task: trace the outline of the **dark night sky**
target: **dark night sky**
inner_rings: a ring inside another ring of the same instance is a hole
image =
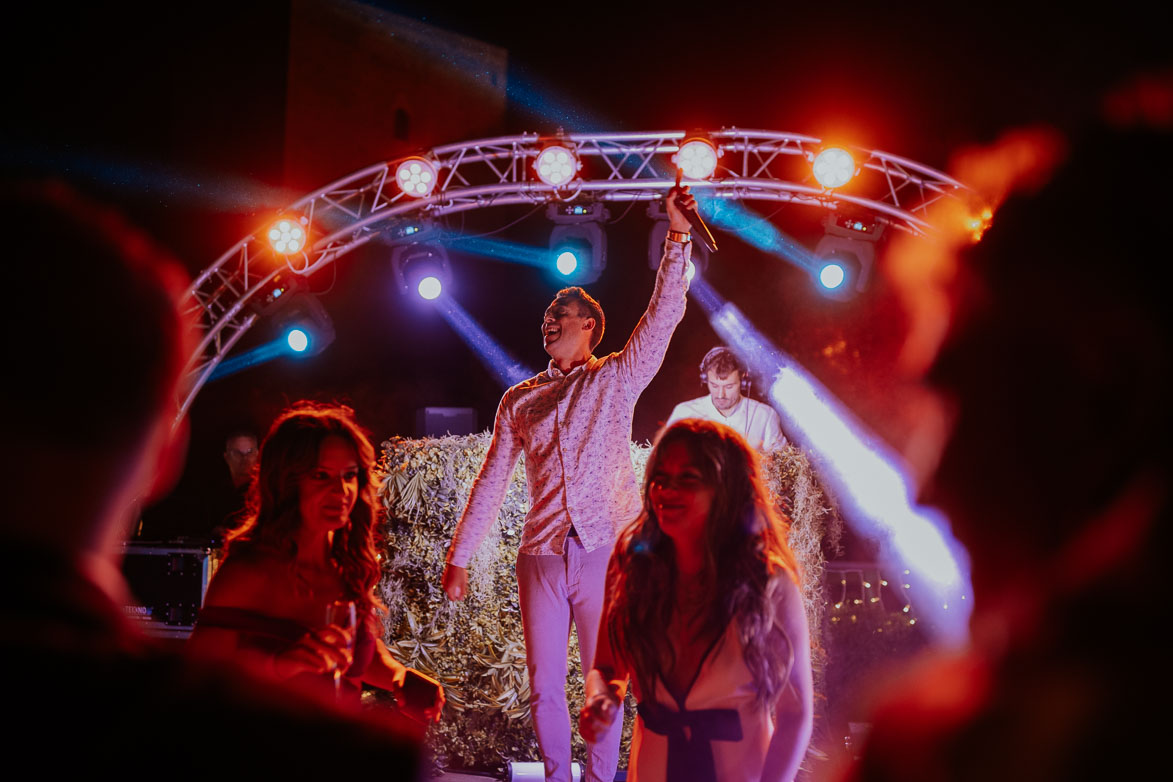
[[[1141,13],[1118,3],[1094,15],[950,4],[849,4],[701,5],[617,3],[575,3],[572,12],[547,3],[512,12],[490,3],[471,11],[465,4],[378,2],[378,6],[509,49],[509,130],[653,130],[732,126],[790,131],[850,141],[944,168],[957,148],[994,139],[1005,128],[1040,121],[1074,129],[1089,116],[1099,92],[1140,69],[1169,66],[1168,11]],[[270,24],[286,5],[268,0],[241,11],[221,2],[165,10],[147,3],[69,13],[56,7],[32,11],[3,31],[4,62],[13,82],[0,131],[0,163],[6,175],[55,175],[122,210],[175,252],[194,274],[276,209],[302,194],[281,190],[280,154],[257,152],[278,145],[286,51]],[[415,408],[425,404],[475,407],[487,427],[501,390],[441,319],[393,293],[389,263],[371,251],[348,257],[314,281],[338,329],[335,345],[309,363],[279,361],[209,386],[195,402],[190,473],[217,469],[224,428],[240,420],[263,427],[284,401],[306,396],[348,399],[377,438],[412,431]],[[799,291],[803,276],[729,240],[710,279],[783,347],[812,362],[814,371],[851,399],[860,380],[849,366],[818,365],[820,348],[840,337],[882,359],[893,336],[874,332],[886,310],[881,291],[868,301],[834,310]],[[554,284],[533,270],[454,255],[458,300],[506,347],[535,370],[545,364],[537,326]],[[609,328],[603,351],[618,350],[646,302],[653,278],[645,259],[647,226],[639,206],[609,231],[610,266],[593,291],[607,309]],[[676,401],[699,394],[694,365],[715,338],[693,306],[671,348],[664,368],[637,408],[635,437],[650,437]],[[542,244],[548,225],[536,218],[505,235]],[[486,230],[514,218],[505,212],[468,217]],[[802,237],[803,217],[777,216]]]

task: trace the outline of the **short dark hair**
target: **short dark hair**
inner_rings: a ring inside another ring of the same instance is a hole
[[[244,437],[253,439],[259,443],[260,439],[256,431],[248,427],[238,427],[228,431],[224,438],[225,447],[233,440]]]
[[[563,288],[555,295],[555,302],[562,302],[570,300],[576,301],[581,307],[587,311],[588,315],[596,320],[596,325],[592,334],[591,347],[593,351],[601,341],[605,330],[605,317],[601,305],[583,289],[577,286]]]
[[[724,378],[736,371],[743,377],[746,373],[744,365],[735,353],[727,347],[719,346],[710,351],[704,358],[700,366],[702,381],[709,372],[713,371],[718,378]]]

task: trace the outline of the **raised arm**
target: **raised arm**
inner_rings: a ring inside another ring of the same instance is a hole
[[[618,358],[621,373],[636,397],[647,386],[660,368],[673,332],[684,315],[688,284],[686,270],[691,251],[691,241],[675,241],[670,237],[689,234],[690,226],[680,206],[694,206],[695,202],[687,187],[671,189],[665,201],[669,217],[669,235],[658,271],[652,296],[648,306]]]
[[[775,711],[776,727],[766,755],[761,782],[790,782],[796,775],[809,743],[813,727],[813,687],[810,657],[810,637],[801,592],[790,578],[783,577],[778,589],[777,624],[785,634],[792,650],[793,658],[786,685],[778,700]]]
[[[520,436],[514,428],[507,402],[508,394],[502,400],[497,411],[492,439],[481,468],[471,490],[468,502],[456,529],[447,557],[447,563],[443,578],[443,586],[450,600],[462,600],[467,593],[467,566],[491,525],[498,515],[522,448]]]

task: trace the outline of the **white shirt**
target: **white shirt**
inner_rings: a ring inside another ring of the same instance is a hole
[[[666,426],[685,418],[698,418],[725,424],[742,435],[751,447],[762,452],[782,447],[787,443],[781,429],[780,419],[776,411],[770,406],[743,396],[728,415],[723,415],[715,406],[710,395],[677,404],[668,420]]]

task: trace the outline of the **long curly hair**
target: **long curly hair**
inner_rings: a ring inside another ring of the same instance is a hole
[[[248,490],[247,506],[240,525],[228,534],[228,554],[246,557],[275,551],[292,562],[297,554],[295,535],[302,522],[299,510],[299,480],[316,467],[321,444],[328,437],[340,437],[352,445],[358,457],[358,496],[348,524],[334,533],[330,555],[338,568],[349,597],[355,601],[359,616],[371,616],[384,610],[373,589],[381,576],[375,539],[378,518],[376,490],[370,473],[375,459],[374,447],[348,407],[302,401],[290,406],[274,422],[261,446],[257,469]]]
[[[647,462],[643,513],[621,532],[608,568],[608,635],[614,649],[626,660],[645,699],[653,693],[658,673],[672,670],[677,656],[667,633],[675,608],[678,574],[674,542],[663,532],[648,496],[662,451],[671,443],[682,443],[715,493],[704,533],[705,564],[700,577],[705,594],[713,596],[700,621],[701,637],[720,638],[729,622],[736,619],[744,660],[754,679],[760,704],[771,705],[785,685],[794,656],[791,642],[776,620],[776,591],[782,578],[798,581],[797,563],[786,541],[789,523],[772,510],[755,453],[738,433],[721,423],[685,418],[663,431]]]

